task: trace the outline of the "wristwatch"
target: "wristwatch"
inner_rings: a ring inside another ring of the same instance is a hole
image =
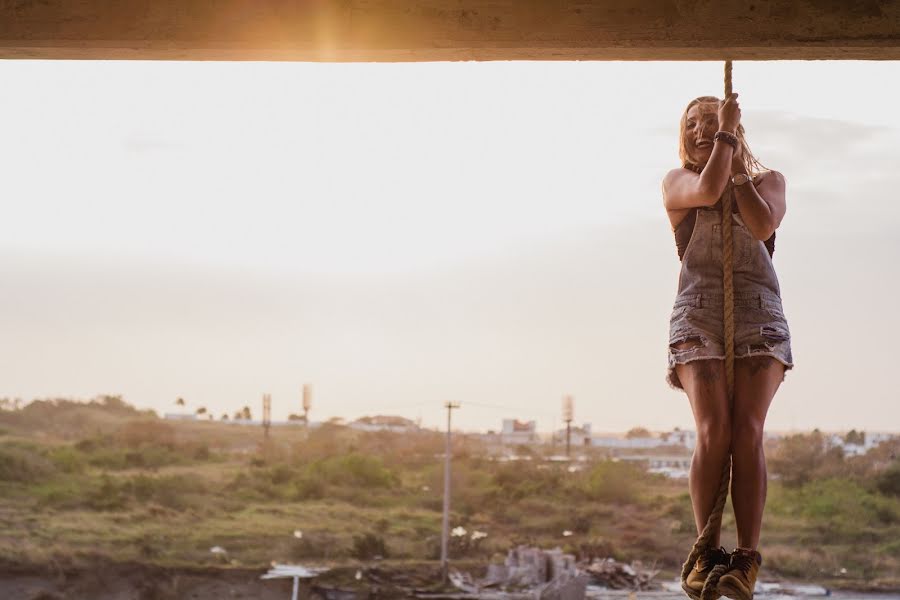
[[[746,183],[752,179],[746,174],[742,173],[738,173],[732,177],[732,181],[733,185],[738,186],[742,185]]]

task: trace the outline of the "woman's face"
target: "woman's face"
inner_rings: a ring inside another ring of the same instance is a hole
[[[711,105],[698,103],[690,107],[687,113],[685,131],[685,147],[691,162],[699,166],[704,166],[709,160],[713,147],[713,137],[718,129],[717,109]]]

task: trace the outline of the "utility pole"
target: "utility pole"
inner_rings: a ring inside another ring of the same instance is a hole
[[[445,407],[447,410],[447,425],[445,455],[444,487],[443,506],[442,536],[441,551],[441,575],[443,584],[448,583],[448,553],[450,490],[451,442],[451,415],[452,409],[461,407],[458,403],[446,402]]]
[[[264,430],[266,439],[270,438],[269,437],[269,431],[271,424],[271,394],[263,394],[263,418],[262,423]]]
[[[311,407],[312,399],[312,388],[311,384],[303,384],[302,391],[302,405],[304,413],[304,421],[307,435],[309,431],[309,426],[308,413]]]
[[[573,419],[573,398],[570,394],[563,397],[563,418],[566,423],[566,456],[570,457],[570,442],[571,422]]]

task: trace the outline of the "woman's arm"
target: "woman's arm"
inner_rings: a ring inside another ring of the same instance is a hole
[[[786,211],[785,190],[785,181],[783,175],[777,171],[771,171],[762,178],[758,185],[754,185],[752,181],[734,187],[736,199],[740,213],[748,229],[755,238],[762,241],[766,241],[779,226]],[[743,165],[736,162],[732,165],[733,174],[745,173]]]
[[[664,205],[667,210],[682,209],[701,206],[712,206],[718,201],[729,180],[729,168],[733,152],[732,146],[723,141],[717,141],[714,146],[709,160],[700,175],[688,169],[678,168],[670,170],[663,180],[662,189]]]

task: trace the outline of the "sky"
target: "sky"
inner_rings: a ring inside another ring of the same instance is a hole
[[[540,432],[561,426],[561,397],[573,395],[576,425],[589,421],[596,432],[694,427],[688,399],[665,384],[668,326],[680,265],[660,192],[661,178],[678,164],[678,119],[691,97],[722,94],[721,62],[471,62],[392,64],[240,63],[0,60],[3,186],[0,196],[0,397],[87,399],[99,394],[119,394],[138,407],[174,412],[176,397],[218,415],[248,405],[259,414],[262,394],[271,393],[275,420],[299,411],[302,384],[313,385],[312,420],[390,413],[420,420],[424,427],[445,427],[447,400],[462,404],[452,415],[455,430],[497,430],[505,417],[536,421]],[[768,430],[900,431],[900,399],[894,377],[900,322],[895,300],[900,290],[899,62],[884,61],[735,62],[734,80],[751,149],[764,165],[785,174],[788,211],[778,231],[774,258],[796,361],[768,411]]]

